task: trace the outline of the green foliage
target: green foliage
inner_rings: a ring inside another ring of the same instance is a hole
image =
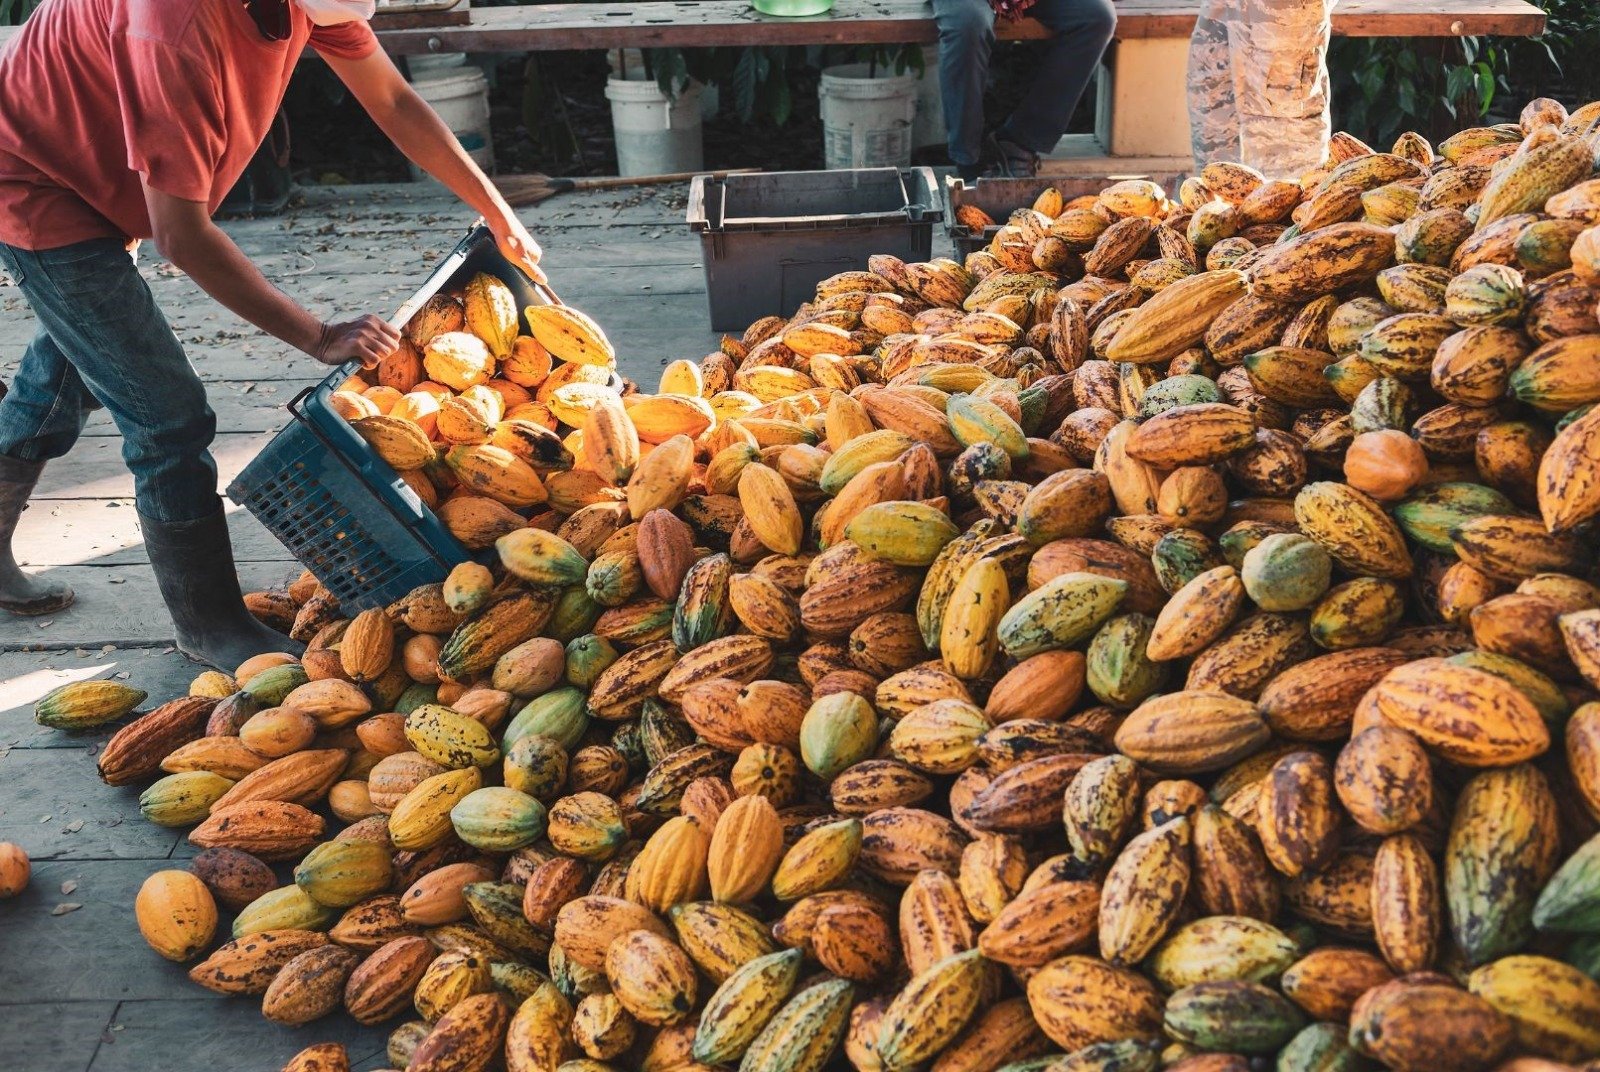
[[[1413,129],[1436,140],[1460,128],[1482,122],[1497,98],[1508,91],[1507,56],[1499,39],[1468,37],[1464,38],[1340,38],[1335,41],[1329,55],[1335,128],[1347,130],[1376,146],[1386,147],[1402,132]]]
[[[751,122],[759,115],[780,126],[787,122],[793,111],[793,97],[789,63],[797,50],[778,46],[752,46],[747,48],[726,50],[737,54],[723,82],[731,91],[733,108],[742,122]]]
[[[741,48],[717,47],[692,49],[660,48],[643,50],[645,76],[655,81],[664,95],[674,99],[693,82],[719,85],[731,91],[733,107],[743,122],[751,122],[758,116],[781,126],[792,115],[792,94],[789,76],[791,55],[802,50],[780,47],[752,46]]]
[[[1491,109],[1501,118],[1514,118],[1526,100],[1548,95],[1573,108],[1600,96],[1600,5],[1595,0],[1534,0],[1547,14],[1546,32],[1536,38],[1495,37],[1445,38],[1341,38],[1334,41],[1329,56],[1335,125],[1382,147],[1400,132],[1412,128],[1436,140],[1460,128],[1489,120]]]
[[[642,50],[647,75],[654,78],[663,93],[674,100],[691,82],[689,54],[686,50],[674,48],[654,48]]]
[[[1532,0],[1547,12],[1546,33],[1535,39],[1508,39],[1504,45],[1509,56],[1513,83],[1519,97],[1552,96],[1573,107],[1600,97],[1600,64],[1595,61],[1600,52],[1600,5],[1591,0]]]
[[[863,45],[821,50],[822,54],[817,66],[827,66],[837,63],[855,62],[867,64],[875,76],[878,71],[891,71],[896,75],[903,75],[909,71],[920,76],[924,70],[924,60],[921,46],[905,46]]]
[[[541,53],[529,53],[525,62],[521,111],[527,136],[544,160],[565,162],[582,160],[581,148],[567,112],[564,97],[555,88],[541,61]]]

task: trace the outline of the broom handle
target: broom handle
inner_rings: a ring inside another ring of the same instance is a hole
[[[745,168],[708,172],[703,171],[671,173],[626,177],[573,178],[574,191],[601,190],[683,182],[704,175],[719,179],[732,175],[758,173],[761,169]]]

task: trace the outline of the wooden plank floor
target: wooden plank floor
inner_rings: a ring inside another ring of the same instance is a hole
[[[187,982],[182,968],[157,958],[137,935],[131,907],[138,886],[153,871],[179,865],[193,851],[180,833],[147,824],[138,813],[138,787],[111,789],[97,781],[94,757],[111,731],[69,737],[33,724],[32,704],[64,681],[117,674],[163,701],[184,691],[197,669],[168,647],[171,630],[149,572],[116,428],[98,412],[74,452],[50,466],[16,536],[15,550],[25,568],[66,578],[78,591],[77,605],[49,619],[0,618],[0,841],[18,841],[35,861],[32,885],[21,897],[0,903],[0,1068],[38,1072],[275,1071],[297,1050],[315,1041],[345,1041],[357,1071],[386,1067],[384,1029],[362,1029],[341,1014],[293,1031],[268,1023],[253,999],[221,999]],[[623,374],[652,385],[666,360],[704,355],[716,345],[707,325],[699,240],[683,225],[686,189],[670,188],[637,194],[565,195],[523,215],[546,249],[552,283],[565,300],[598,316],[618,348]],[[425,186],[316,189],[288,216],[225,225],[277,284],[325,314],[388,313],[403,300],[471,222],[469,212]],[[144,270],[207,386],[220,429],[215,452],[223,485],[283,426],[285,401],[322,376],[316,362],[256,333],[210,301],[151,252],[141,257]],[[245,512],[229,514],[237,558],[247,585],[275,584],[297,569],[281,546]],[[9,381],[34,327],[17,290],[0,285],[0,376]]]

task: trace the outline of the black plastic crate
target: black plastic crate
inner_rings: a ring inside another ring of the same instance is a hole
[[[337,368],[318,385],[301,392],[287,405],[293,419],[227,488],[230,499],[247,509],[338,598],[347,612],[385,605],[420,585],[442,580],[453,566],[472,556],[390,465],[383,461],[331,405],[331,394],[360,367],[354,362]],[[482,271],[502,279],[516,295],[519,308],[548,303],[552,298],[501,255],[488,229],[475,226],[436,268],[419,291],[402,306],[392,322],[401,327],[433,295]]]
[[[1156,173],[1083,178],[1067,176],[1039,176],[1031,178],[983,178],[970,185],[955,176],[946,180],[946,229],[955,251],[956,260],[963,261],[970,254],[986,247],[996,232],[1017,209],[1030,207],[1044,190],[1053,186],[1069,201],[1077,197],[1096,194],[1114,183],[1129,179],[1149,179],[1161,185],[1172,197],[1185,175],[1181,173]],[[974,205],[996,221],[997,226],[979,232],[958,223],[956,210],[963,205]]]
[[[789,314],[813,297],[817,282],[843,271],[865,269],[872,254],[889,254],[912,262],[931,258],[933,225],[942,218],[939,193],[932,169],[921,167],[698,176],[693,180],[687,216],[690,227],[701,235],[712,329],[736,333],[764,316]]]

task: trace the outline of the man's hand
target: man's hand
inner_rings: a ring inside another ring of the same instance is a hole
[[[349,322],[324,324],[313,354],[318,361],[335,367],[350,360],[359,360],[365,368],[372,368],[398,348],[400,341],[400,332],[382,318],[372,315],[365,315]]]
[[[487,216],[485,222],[493,234],[502,255],[525,273],[536,283],[546,283],[547,278],[538,263],[542,256],[541,248],[508,206],[503,213]]]

